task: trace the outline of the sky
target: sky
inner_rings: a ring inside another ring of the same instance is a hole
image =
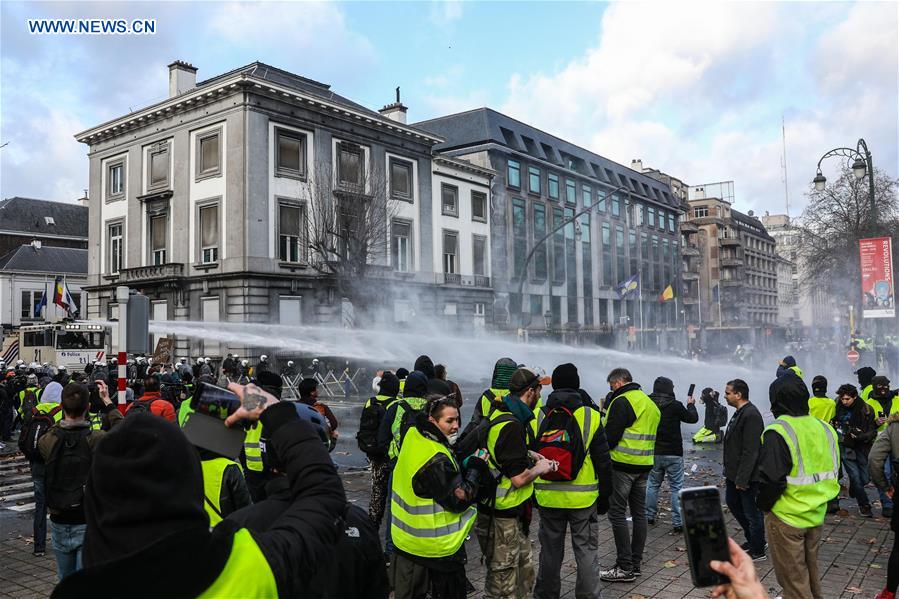
[[[899,2],[362,2],[346,3],[104,2],[0,2],[0,145],[0,197],[22,196],[73,202],[88,186],[88,147],[73,140],[76,133],[166,98],[169,63],[179,58],[195,65],[200,81],[256,60],[329,84],[337,92],[375,110],[393,101],[395,86],[400,86],[410,123],[486,105],[627,166],[636,158],[691,185],[734,180],[737,209],[784,213],[788,192],[791,216],[801,213],[817,161],[828,150],[866,140],[876,167],[899,177]],[[27,19],[156,19],[156,35],[30,35]],[[823,164],[824,174],[832,179],[841,162],[834,157]],[[785,124],[787,182],[784,186],[782,119]]]

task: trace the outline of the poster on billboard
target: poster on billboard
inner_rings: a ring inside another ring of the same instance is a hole
[[[860,258],[863,318],[895,318],[894,278],[893,273],[891,238],[887,237],[860,239]]]

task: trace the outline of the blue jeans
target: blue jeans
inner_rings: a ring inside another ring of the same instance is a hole
[[[655,520],[658,512],[658,494],[664,478],[668,477],[668,484],[671,492],[672,512],[672,523],[674,527],[682,527],[682,515],[679,496],[678,492],[683,488],[684,470],[684,461],[682,456],[673,456],[655,455],[654,464],[649,476],[646,494],[646,516],[648,520]]]
[[[758,483],[752,482],[747,490],[738,490],[733,480],[726,480],[725,500],[728,507],[742,528],[745,536],[750,545],[750,553],[755,556],[764,553],[765,544],[765,537],[764,518],[762,513],[756,506],[755,501],[758,491]]]
[[[58,578],[61,581],[68,576],[81,569],[82,548],[87,524],[66,524],[56,523],[51,520],[50,524],[51,542],[56,557]]]
[[[849,493],[851,497],[857,500],[859,507],[871,506],[865,490],[865,485],[869,482],[868,463],[868,458],[863,452],[859,452],[845,447],[841,447],[841,462],[846,473],[849,479]]]
[[[35,509],[33,515],[33,526],[34,552],[45,552],[46,548],[47,524],[47,520],[45,500],[45,465],[40,462],[31,462],[31,473],[33,484],[35,504]]]

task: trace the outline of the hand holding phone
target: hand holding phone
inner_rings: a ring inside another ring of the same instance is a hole
[[[688,403],[692,404],[695,403],[694,397],[693,397],[695,389],[695,383],[691,383],[689,387],[688,392]]]
[[[717,570],[711,568],[709,563],[715,560],[723,562],[728,560],[730,556],[728,538],[722,510],[719,490],[715,487],[707,486],[680,490],[680,495],[684,519],[684,531],[692,580],[695,587],[705,587],[726,584],[729,580]]]
[[[728,539],[729,561],[712,560],[709,565],[711,569],[729,579],[729,583],[716,586],[712,593],[713,597],[725,596],[729,599],[767,599],[767,595],[758,578],[753,562],[747,553],[741,549],[733,539]]]
[[[234,383],[229,383],[228,389],[234,393],[240,400],[240,406],[226,418],[225,425],[230,427],[242,420],[247,420],[251,422],[257,422],[262,412],[269,406],[279,402],[277,398],[253,384],[241,385]]]

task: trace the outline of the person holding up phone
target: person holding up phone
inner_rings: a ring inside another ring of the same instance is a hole
[[[97,447],[85,492],[86,532],[83,555],[84,569],[66,578],[56,588],[51,597],[119,596],[125,588],[129,597],[288,597],[297,580],[309,580],[320,567],[338,538],[340,516],[347,505],[342,483],[321,440],[309,425],[301,421],[292,402],[281,402],[255,385],[230,385],[229,389],[238,395],[242,406],[226,419],[224,425],[233,426],[244,420],[262,423],[268,440],[267,448],[277,453],[290,482],[291,503],[270,530],[256,533],[225,521],[210,532],[203,504],[203,484],[200,460],[180,429],[160,418],[141,413],[123,420]]]
[[[752,559],[733,539],[729,537],[728,546],[730,557],[729,561],[712,560],[709,565],[712,570],[727,577],[729,582],[715,587],[712,592],[712,597],[724,597],[728,599],[770,599],[760,581]]]

